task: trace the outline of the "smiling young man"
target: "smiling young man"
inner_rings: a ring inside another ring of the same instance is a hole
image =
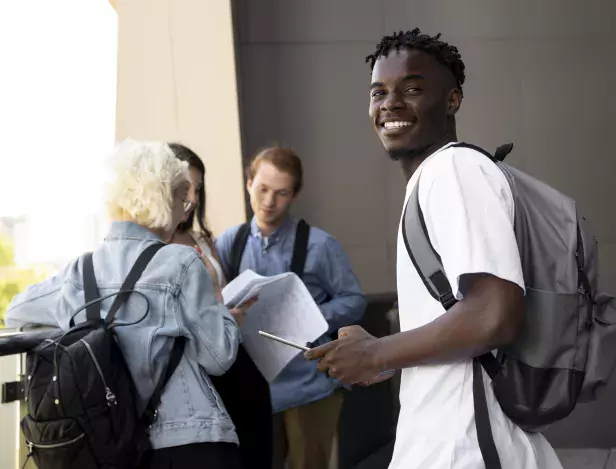
[[[303,173],[301,160],[294,150],[277,146],[264,149],[253,160],[248,168],[247,187],[254,216],[249,224],[243,225],[246,236],[237,248],[242,226],[236,226],[224,232],[216,242],[223,268],[229,280],[248,268],[264,276],[271,276],[294,270],[295,248],[302,238],[300,221],[290,215],[290,209],[303,185]],[[327,469],[335,439],[342,398],[338,388],[340,383],[317,371],[317,363],[305,361],[300,354],[282,372],[270,386],[274,420],[274,469],[283,468],[287,459],[289,469]],[[366,303],[358,281],[341,246],[330,234],[311,226],[307,232],[305,258],[302,279],[329,324],[329,332],[316,343],[324,343],[342,327],[359,322],[364,312]],[[243,393],[250,394],[250,389],[243,389]]]
[[[514,231],[514,202],[509,185],[502,173],[486,156],[469,148],[452,146],[457,141],[455,116],[461,105],[466,68],[456,47],[416,30],[384,37],[373,54],[366,58],[372,67],[369,113],[374,129],[392,159],[399,162],[407,182],[405,208],[414,187],[419,183],[419,202],[432,246],[440,256],[453,292],[459,301],[448,311],[430,295],[409,256],[400,230],[398,234],[397,275],[401,333],[377,340],[358,326],[340,329],[338,340],[307,353],[307,358],[320,360],[318,368],[347,383],[373,383],[387,378],[386,370],[403,369],[400,393],[401,408],[391,469],[479,469],[485,467],[476,432],[472,382],[474,357],[509,343],[516,338],[523,320],[524,281]],[[493,436],[503,469],[561,469],[558,457],[542,435],[525,433],[504,415],[484,373],[484,384]]]

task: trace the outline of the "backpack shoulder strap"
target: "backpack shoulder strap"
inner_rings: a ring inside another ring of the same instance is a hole
[[[473,396],[475,416],[475,423],[479,447],[484,463],[486,469],[502,469],[498,452],[493,437],[489,416],[489,412],[483,379],[483,374],[481,368],[481,358],[473,358]],[[490,356],[494,358],[490,352]]]
[[[512,150],[513,148],[513,143],[507,143],[509,144],[504,144],[499,146],[496,150],[494,156],[494,160],[501,163]]]
[[[297,225],[296,234],[293,251],[290,267],[290,271],[296,274],[300,279],[303,277],[306,258],[307,256],[308,242],[310,230],[310,225],[302,219],[300,219]]]
[[[418,198],[419,182],[419,177],[418,181],[413,189],[404,212],[402,231],[403,239],[408,253],[418,273],[427,289],[434,298],[440,301],[447,311],[456,302],[445,274],[441,259],[431,244]],[[493,161],[502,161],[511,151],[513,147],[512,143],[502,145],[498,147],[495,156],[478,146],[462,142],[451,144],[451,147],[458,147],[469,148],[481,153]]]
[[[442,264],[442,260],[431,244],[419,202],[418,195],[419,179],[411,193],[404,212],[402,230],[403,240],[407,251],[419,275],[430,294],[441,303],[447,311],[457,302],[454,296]],[[493,439],[481,369],[482,365],[491,377],[495,376],[499,367],[497,360],[491,353],[487,353],[473,360],[473,394],[477,433],[480,450],[487,469],[501,469],[500,459]]]
[[[459,142],[451,145],[451,147],[458,147],[469,148],[479,152],[483,154],[493,161],[496,162],[502,162],[506,157],[512,151],[513,147],[513,143],[509,143],[498,146],[494,154],[494,156],[482,148],[478,146],[463,142]]]
[[[411,193],[404,212],[402,231],[403,240],[408,254],[425,286],[430,294],[443,305],[446,310],[452,307],[456,302],[444,271],[440,256],[433,247],[429,239],[418,197],[419,180]]]
[[[169,360],[161,377],[155,388],[153,393],[142,415],[142,420],[145,425],[149,426],[156,420],[158,407],[160,403],[164,389],[169,380],[177,368],[180,362],[184,352],[186,341],[186,337],[175,337],[173,346]]]
[[[186,337],[176,337],[174,342],[169,361],[142,415],[142,420],[145,425],[151,425],[156,418],[158,408],[165,386],[179,365],[184,352],[186,341]],[[118,310],[127,299],[145,269],[154,256],[165,244],[157,243],[147,247],[138,257],[122,285],[111,307],[106,319],[107,324],[113,322]],[[83,274],[86,303],[91,303],[86,308],[88,322],[92,318],[100,320],[100,302],[93,301],[100,297],[93,268],[92,253],[87,253],[84,257],[84,265]]]
[[[229,257],[229,272],[226,273],[228,283],[238,276],[241,262],[248,238],[250,234],[251,226],[249,222],[242,224],[238,230],[234,239]]]
[[[119,309],[122,305],[129,297],[136,283],[153,257],[165,244],[161,243],[157,243],[147,247],[138,257],[128,274],[120,289],[120,293],[115,298],[105,320],[106,324],[111,324],[113,321]]]
[[[100,295],[93,266],[93,252],[88,252],[83,257],[83,270],[82,275],[84,286],[84,298],[87,305],[86,310],[86,315],[87,321],[95,321],[101,319],[100,308],[100,302],[94,302]],[[74,325],[74,318],[71,318],[70,328]]]

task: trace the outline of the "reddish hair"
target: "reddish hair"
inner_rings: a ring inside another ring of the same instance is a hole
[[[293,189],[294,195],[298,194],[303,186],[303,169],[301,160],[293,148],[287,148],[279,146],[271,146],[260,151],[252,160],[246,171],[246,175],[247,179],[253,181],[262,162],[267,162],[273,165],[275,168],[292,176],[294,180]]]

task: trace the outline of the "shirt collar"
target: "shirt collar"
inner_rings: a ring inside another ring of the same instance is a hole
[[[275,242],[285,237],[288,232],[295,226],[297,222],[295,218],[289,215],[288,215],[279,227],[272,233],[267,237]],[[256,223],[256,219],[253,215],[251,222],[251,235],[258,238],[265,238],[261,232]]]
[[[129,221],[113,221],[105,238],[105,241],[109,241],[121,239],[151,240],[160,242],[162,241],[160,237],[150,230],[136,223]]]

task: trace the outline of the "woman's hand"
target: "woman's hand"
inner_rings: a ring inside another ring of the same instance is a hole
[[[245,302],[240,306],[229,310],[231,314],[234,318],[240,327],[241,326],[248,308],[249,309],[257,302],[258,296],[250,299]]]
[[[214,291],[219,302],[222,303],[223,301],[220,283],[218,277],[216,270],[213,266],[208,257],[201,249],[198,245],[195,245],[194,248],[199,254],[211,278],[214,289]]]
[[[215,293],[217,298],[220,303],[223,303],[221,288],[217,272],[216,271],[207,255],[203,252],[199,246],[195,245],[194,248],[199,254],[211,278]],[[247,311],[255,304],[259,297],[254,297],[235,308],[228,310],[240,327]]]

